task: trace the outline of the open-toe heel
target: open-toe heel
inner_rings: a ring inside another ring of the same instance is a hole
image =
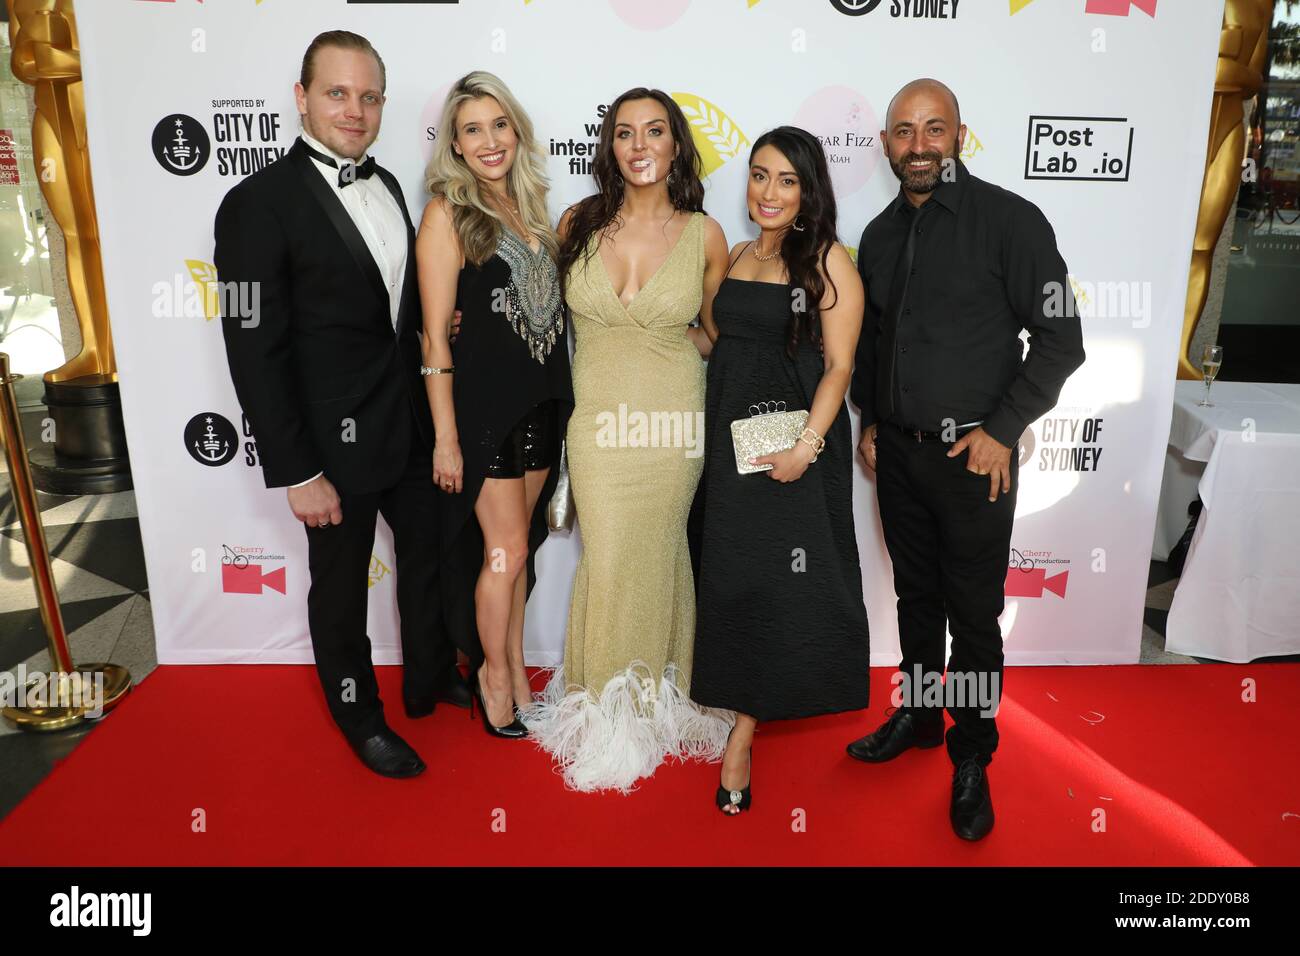
[[[720,785],[715,795],[715,802],[719,811],[728,816],[737,816],[740,812],[749,810],[752,800],[751,794],[752,774],[752,744],[748,752],[751,783],[746,785],[742,790],[732,790]],[[738,807],[733,813],[729,808],[733,806]]]

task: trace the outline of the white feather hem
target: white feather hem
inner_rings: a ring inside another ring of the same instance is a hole
[[[553,673],[541,695],[519,715],[531,732],[531,739],[552,755],[568,789],[587,792],[610,789],[629,794],[638,779],[650,776],[665,759],[719,761],[724,754],[727,738],[735,719],[732,711],[697,706],[681,687],[680,671],[670,662],[656,684],[650,666],[635,660],[623,671],[611,678],[597,696],[580,685],[567,685],[562,666]]]

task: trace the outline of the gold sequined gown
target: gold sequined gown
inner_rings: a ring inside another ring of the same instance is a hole
[[[705,365],[685,331],[701,309],[704,264],[704,214],[695,213],[661,267],[624,307],[603,264],[595,235],[588,251],[569,271],[566,296],[575,333],[573,372],[575,407],[567,429],[568,462],[583,551],[576,573],[568,622],[564,665],[551,678],[541,699],[522,715],[539,744],[552,753],[568,787],[579,790],[629,790],[668,757],[720,760],[732,719],[730,713],[697,707],[688,697],[695,624],[694,584],[686,534],[687,518],[703,469]]]

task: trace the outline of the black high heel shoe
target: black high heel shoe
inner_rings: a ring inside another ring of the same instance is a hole
[[[747,811],[750,807],[752,800],[751,794],[752,776],[752,743],[748,751],[750,770],[751,784],[747,784],[742,790],[730,790],[720,785],[717,790],[715,797],[715,802],[720,812],[727,816],[738,816],[740,812]],[[734,814],[727,809],[731,806],[735,806],[739,808]],[[728,744],[731,736],[729,732]]]
[[[482,665],[473,672],[471,683],[473,694],[470,707],[470,715],[472,720],[474,715],[474,700],[477,700],[484,728],[491,736],[512,739],[521,739],[526,737],[529,733],[527,726],[520,721],[516,711],[512,723],[504,727],[497,727],[491,723],[483,694],[480,674]]]

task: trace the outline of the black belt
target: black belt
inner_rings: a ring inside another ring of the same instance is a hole
[[[902,425],[892,422],[884,422],[886,426],[899,431],[906,436],[919,442],[924,441],[941,441],[952,442],[979,427],[983,422],[976,422],[956,427],[951,433],[953,438],[948,438],[949,431],[930,431]]]

